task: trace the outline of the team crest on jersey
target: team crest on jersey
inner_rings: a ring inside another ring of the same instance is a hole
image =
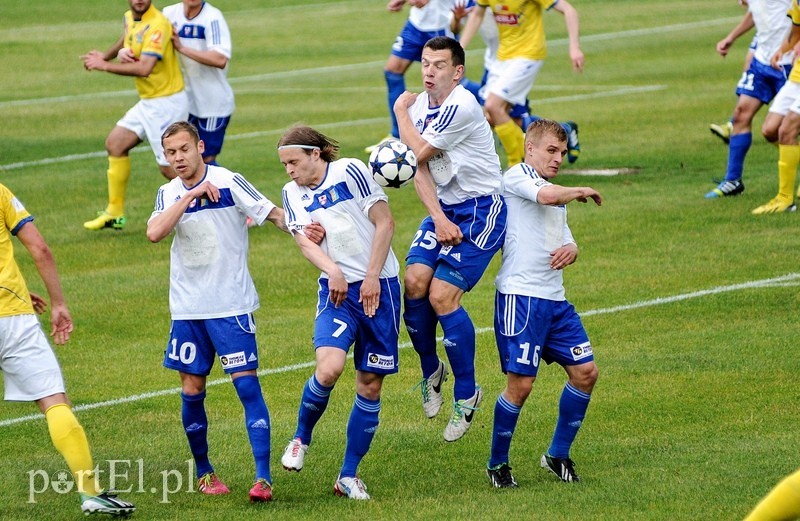
[[[328,199],[327,194],[322,194],[317,197],[317,198],[319,205],[325,207],[326,204]]]
[[[592,347],[590,343],[587,342],[573,347],[571,350],[573,360],[577,361],[591,356],[593,355]]]
[[[232,353],[225,355],[220,355],[220,362],[223,369],[243,366],[247,364],[246,356],[244,351],[239,351],[241,352]]]
[[[368,367],[384,369],[392,369],[395,367],[395,363],[394,356],[381,355],[374,353],[369,353],[368,356],[367,365]]]

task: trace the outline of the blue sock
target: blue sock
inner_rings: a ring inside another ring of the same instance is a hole
[[[197,395],[187,395],[181,392],[182,404],[181,414],[183,425],[195,463],[198,478],[209,472],[213,472],[213,468],[208,457],[208,447],[207,436],[208,422],[206,412],[204,406],[204,401],[206,394],[205,390]]]
[[[270,418],[267,406],[263,397],[258,377],[254,375],[244,375],[233,380],[233,384],[244,408],[247,431],[255,461],[255,479],[263,478],[272,483],[270,468]]]
[[[313,373],[304,386],[298,416],[298,423],[295,438],[300,438],[303,444],[311,445],[313,429],[325,411],[327,407],[333,386],[329,387],[325,387],[319,383]]]
[[[570,449],[584,418],[590,401],[591,395],[577,389],[567,383],[562,392],[559,404],[559,415],[548,454],[553,457],[560,458],[569,458]]]
[[[399,131],[397,122],[393,108],[395,102],[406,89],[403,75],[387,71],[384,71],[388,92],[388,101],[389,111],[392,122],[392,134],[395,138],[399,137]]]
[[[405,325],[413,346],[420,358],[423,377],[426,378],[433,374],[439,367],[439,360],[436,350],[436,330],[437,320],[436,315],[427,297],[420,299],[408,299],[404,297],[404,310],[403,317]]]
[[[484,104],[484,100],[479,96],[479,91],[482,85],[480,83],[467,79],[469,78],[463,77],[460,83],[463,87],[472,93],[478,102],[482,105]]]
[[[381,406],[380,400],[370,400],[357,394],[353,406],[346,430],[347,440],[343,465],[340,473],[340,477],[355,477],[358,465],[368,451],[379,424],[379,414]]]
[[[496,402],[494,412],[494,418],[490,459],[489,458],[488,467],[494,467],[500,464],[509,462],[509,453],[512,437],[514,433],[521,410],[521,406],[517,406],[506,400],[502,393],[501,393]]]
[[[443,342],[454,377],[454,400],[468,399],[474,395],[476,386],[475,377],[475,331],[474,326],[464,307],[460,307],[447,315],[438,316],[444,335]]]
[[[745,158],[752,143],[752,133],[748,132],[742,134],[738,134],[730,136],[728,165],[725,177],[725,181],[733,181],[740,180],[743,174],[743,170]]]

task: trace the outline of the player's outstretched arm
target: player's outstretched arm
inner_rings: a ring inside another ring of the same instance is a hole
[[[602,204],[602,195],[591,187],[566,187],[553,184],[542,188],[538,193],[537,198],[537,203],[545,205],[562,205],[576,200],[584,203],[591,199],[600,207]]]

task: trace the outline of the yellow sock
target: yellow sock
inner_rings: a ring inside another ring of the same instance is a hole
[[[781,144],[779,147],[779,161],[778,165],[779,173],[779,191],[778,196],[787,202],[792,202],[794,198],[794,188],[796,177],[797,168],[800,163],[800,145],[785,145]]]
[[[75,481],[78,491],[90,495],[98,495],[98,488],[92,458],[87,438],[82,427],[67,404],[58,404],[50,407],[45,411],[45,415],[51,439],[56,448],[66,461]]]
[[[524,158],[524,134],[514,120],[510,120],[505,123],[494,127],[496,133],[506,153],[508,162],[508,166],[512,166],[522,162]]]
[[[771,490],[745,519],[745,521],[787,521],[797,519],[800,515],[800,469],[783,480]]]
[[[108,156],[109,168],[107,172],[108,183],[109,203],[106,211],[110,216],[118,217],[124,215],[124,206],[127,187],[131,172],[131,164],[129,156],[117,157]]]

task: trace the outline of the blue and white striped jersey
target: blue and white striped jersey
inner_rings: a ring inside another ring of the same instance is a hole
[[[248,216],[260,226],[276,206],[249,183],[242,175],[217,166],[209,165],[202,182],[208,181],[220,190],[220,200],[216,203],[204,198],[193,202],[175,227],[170,258],[170,309],[173,320],[190,320],[228,317],[252,312],[259,307],[259,300],[247,263],[249,246],[246,220]],[[151,219],[170,207],[188,191],[179,177],[159,188]]]
[[[447,204],[457,204],[470,199],[487,195],[500,194],[502,189],[502,172],[499,158],[496,152],[493,134],[484,114],[483,109],[472,94],[458,84],[440,107],[429,107],[429,95],[423,91],[408,111],[413,123],[424,139],[442,152],[429,160],[428,165],[437,183],[438,199]]]
[[[313,189],[306,186],[299,186],[293,180],[283,187],[283,204],[286,215],[286,223],[291,233],[302,233],[303,226],[312,222],[318,222],[326,229],[326,235],[320,247],[341,269],[348,283],[364,280],[370,262],[375,226],[368,217],[369,208],[378,201],[389,201],[383,189],[375,182],[363,162],[353,158],[342,158],[328,164],[327,172],[320,185]],[[396,277],[399,272],[399,264],[391,248],[380,274],[380,278]],[[327,278],[327,274],[322,273],[320,277]]]

